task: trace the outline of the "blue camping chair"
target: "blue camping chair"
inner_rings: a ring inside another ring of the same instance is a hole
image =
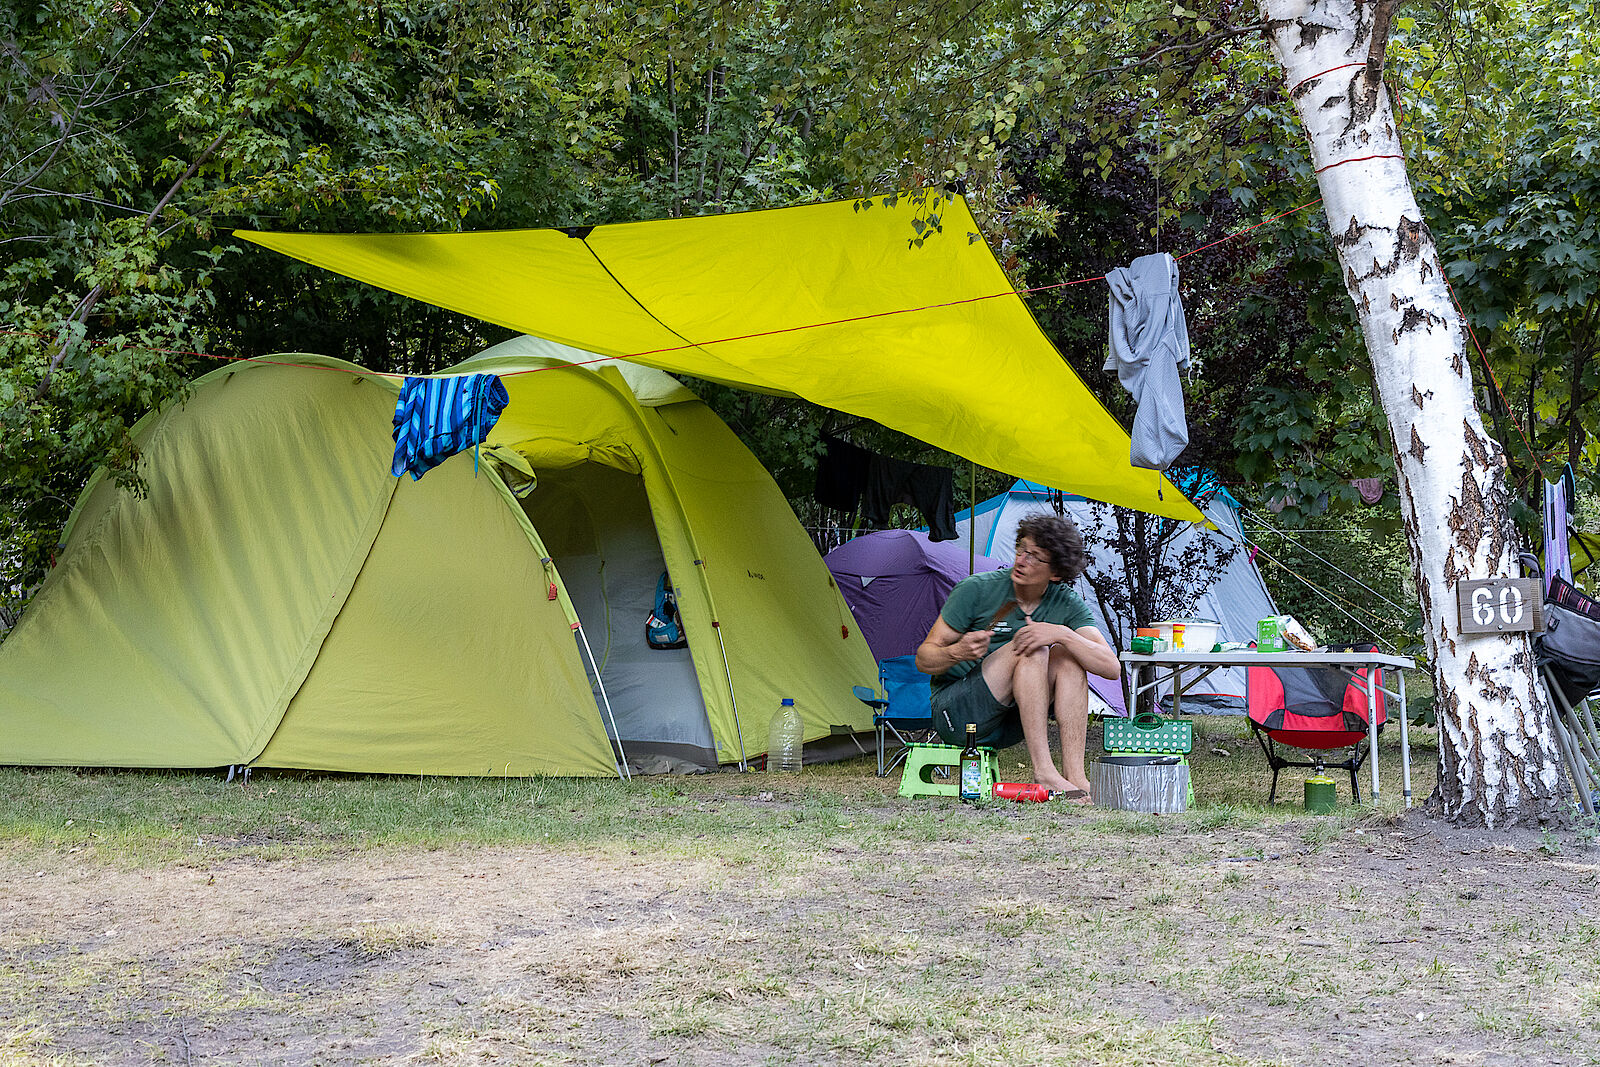
[[[911,741],[935,739],[930,703],[930,676],[916,669],[914,654],[879,661],[879,692],[864,686],[853,686],[855,696],[873,709],[879,777],[884,777],[906,757]],[[886,742],[891,735],[900,747],[886,762]]]

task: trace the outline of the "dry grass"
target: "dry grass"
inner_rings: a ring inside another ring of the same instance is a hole
[[[1302,1061],[1307,1048],[1348,1062],[1598,1062],[1592,1035],[1600,1018],[1600,867],[1581,841],[1473,836],[1402,812],[1389,788],[1383,806],[1307,818],[1294,802],[1267,809],[1261,756],[1222,736],[1226,723],[1207,724],[1194,765],[1200,804],[1184,816],[1141,816],[1071,807],[902,800],[861,761],[787,776],[722,776],[634,782],[416,782],[283,776],[228,793],[193,777],[11,773],[11,822],[0,867],[0,1064],[109,1063],[760,1064],[808,1061],[945,1065],[1255,1065]],[[1392,743],[1384,749],[1384,785],[1400,782]],[[1424,769],[1433,763],[1425,734],[1416,745]]]

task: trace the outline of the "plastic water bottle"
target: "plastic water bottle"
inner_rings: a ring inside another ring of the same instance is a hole
[[[773,715],[769,726],[766,768],[768,772],[799,772],[803,767],[803,724],[792,698],[783,698],[779,708]]]

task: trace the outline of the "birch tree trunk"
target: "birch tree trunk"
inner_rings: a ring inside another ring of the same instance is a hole
[[[1335,249],[1359,320],[1390,429],[1402,509],[1436,689],[1440,744],[1439,784],[1428,806],[1451,820],[1494,827],[1537,824],[1558,816],[1568,797],[1547,697],[1537,679],[1528,635],[1460,635],[1455,595],[1461,579],[1515,576],[1513,530],[1508,517],[1504,459],[1475,409],[1465,335],[1450,299],[1434,245],[1409,183],[1398,132],[1382,82],[1382,48],[1393,0],[1259,0],[1270,46],[1286,72],[1288,92],[1307,133]]]

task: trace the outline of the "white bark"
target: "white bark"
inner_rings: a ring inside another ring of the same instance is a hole
[[[1527,635],[1462,636],[1459,631],[1455,584],[1463,578],[1515,577],[1513,532],[1507,513],[1503,455],[1483,427],[1474,403],[1465,335],[1446,289],[1434,244],[1410,187],[1398,133],[1381,80],[1366,70],[1374,4],[1351,0],[1259,0],[1270,46],[1286,71],[1289,94],[1307,133],[1338,258],[1359,319],[1392,437],[1402,507],[1438,699],[1441,777],[1430,806],[1451,819],[1492,826],[1538,823],[1557,815],[1568,794],[1553,735],[1549,701],[1536,679]]]

